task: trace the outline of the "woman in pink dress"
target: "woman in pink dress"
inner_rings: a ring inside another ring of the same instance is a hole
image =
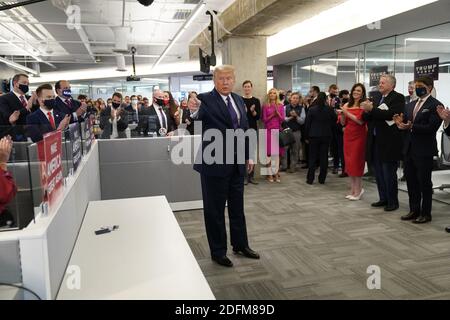
[[[266,138],[267,142],[266,147],[269,164],[268,181],[273,183],[275,179],[279,184],[281,181],[279,172],[280,158],[284,153],[284,149],[279,147],[278,139],[278,137],[275,133],[280,131],[282,128],[282,124],[285,119],[285,114],[284,107],[281,103],[277,89],[271,89],[268,93],[262,111],[262,120],[266,129]]]
[[[362,177],[364,173],[365,163],[365,152],[367,132],[367,127],[366,123],[362,118],[364,110],[361,106],[366,100],[366,90],[363,84],[358,83],[354,85],[351,91],[349,102],[342,107],[341,123],[344,127],[344,137],[343,135],[344,147],[345,171],[349,175],[351,183],[351,193],[345,197],[353,201],[360,200],[364,192],[362,185]]]

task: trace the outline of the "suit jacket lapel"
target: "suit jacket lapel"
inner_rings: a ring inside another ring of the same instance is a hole
[[[240,114],[240,126],[242,129],[243,125],[244,116],[246,116],[246,111],[244,105],[240,104],[240,101],[239,96],[233,93],[232,94],[233,100],[234,100],[239,110]]]
[[[416,115],[415,122],[421,115],[423,110],[430,105],[431,105],[432,101],[432,97],[430,97],[432,96],[428,97],[424,104],[421,107],[418,111]]]
[[[39,109],[39,113],[42,121],[44,121],[43,124],[45,123],[50,129],[51,125],[46,115],[41,109]]]

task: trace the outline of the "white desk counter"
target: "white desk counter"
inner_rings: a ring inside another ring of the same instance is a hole
[[[69,289],[68,283],[73,283],[74,274],[66,274],[56,299],[149,299],[166,300],[189,299],[199,300],[215,298],[181,230],[165,197],[151,197],[90,202],[73,252],[68,267],[78,266],[81,274],[80,281],[80,289]],[[102,235],[95,235],[94,230],[119,224],[119,229]]]

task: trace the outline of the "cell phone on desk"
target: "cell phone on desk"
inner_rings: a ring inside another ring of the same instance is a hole
[[[109,233],[112,231],[107,228],[101,228],[103,229],[96,230],[95,233],[97,235],[106,234],[104,233]]]

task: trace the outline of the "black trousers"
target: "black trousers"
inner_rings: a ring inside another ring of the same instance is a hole
[[[377,187],[380,201],[387,202],[388,206],[399,206],[398,193],[398,176],[397,178],[398,161],[381,161],[378,154],[376,145],[374,140],[372,152],[372,161],[375,172]]]
[[[407,183],[410,211],[425,216],[431,216],[432,204],[432,190],[433,186],[432,181],[433,157],[422,157],[409,155],[405,157],[404,166],[404,171]]]
[[[337,169],[341,166],[343,173],[345,170],[344,152],[343,149],[343,133],[338,131],[337,133],[336,131],[335,141],[336,145],[335,146],[331,148],[332,152],[334,168]]]
[[[228,210],[231,244],[233,248],[240,249],[248,247],[248,242],[245,215],[244,214],[244,177],[239,174],[236,165],[236,169],[232,175],[225,177],[214,177],[201,174],[201,180],[204,210],[204,217],[207,236],[212,257],[221,257],[227,254],[227,235],[225,223],[225,206],[228,201]]]
[[[331,137],[321,137],[317,138],[309,138],[309,152],[308,167],[307,182],[311,183],[314,182],[316,168],[319,161],[320,167],[319,182],[324,184],[326,179],[328,166],[328,152],[330,144]]]

